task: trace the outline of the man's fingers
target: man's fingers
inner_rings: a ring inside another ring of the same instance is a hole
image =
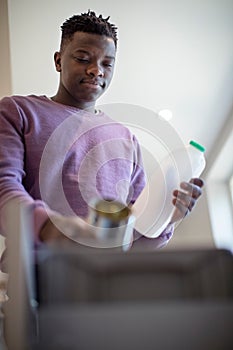
[[[190,183],[194,183],[192,184],[196,185],[201,188],[204,186],[204,180],[200,178],[192,178],[190,181]]]
[[[193,183],[189,182],[182,182],[180,186],[189,196],[196,199],[200,197],[202,193],[202,188],[197,185]]]
[[[183,218],[190,212],[191,212],[202,193],[202,187],[204,186],[204,182],[202,179],[198,178],[194,178],[187,182],[182,182],[180,185],[181,189],[179,190],[175,190],[173,193],[174,197],[172,202],[175,206],[176,210],[174,212],[172,220],[173,223]]]
[[[174,213],[174,221],[177,221],[182,219],[189,213],[189,209],[185,206],[179,201],[177,199],[173,199],[173,204],[174,204],[176,209]]]
[[[176,195],[173,201],[173,204],[180,209],[180,206],[182,206],[184,207],[184,211],[183,209],[182,212],[186,212],[188,208],[189,212],[190,211],[192,210],[196,203],[196,198],[191,197],[188,195],[184,193],[179,191],[177,197]]]

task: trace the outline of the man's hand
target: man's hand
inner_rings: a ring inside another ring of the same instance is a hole
[[[204,185],[204,181],[200,178],[194,178],[187,182],[182,182],[180,186],[182,190],[175,190],[173,193],[174,196],[173,201],[174,206],[175,204],[175,209],[170,223],[175,223],[181,220],[182,219],[191,212],[202,193],[202,188]]]
[[[47,220],[45,224],[42,228],[39,235],[39,239],[43,242],[50,243],[57,242],[55,243],[77,242],[83,242],[86,240],[95,239],[96,237],[94,228],[86,223],[85,221],[78,217],[67,217],[60,215],[52,215],[50,219]]]

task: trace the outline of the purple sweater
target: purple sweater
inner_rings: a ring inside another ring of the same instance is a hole
[[[54,102],[45,96],[35,96],[20,96],[6,97],[0,101],[0,218],[0,232],[5,236],[4,207],[9,199],[16,197],[27,205],[32,206],[34,211],[35,231],[36,236],[47,218],[49,210],[56,211],[64,215],[77,215],[81,217],[86,217],[88,213],[88,202],[94,198],[115,199],[128,205],[134,203],[145,185],[145,176],[142,164],[140,148],[135,136],[123,125],[114,121],[103,113],[93,114],[79,109]],[[173,233],[170,228],[156,239],[159,246],[167,242]]]

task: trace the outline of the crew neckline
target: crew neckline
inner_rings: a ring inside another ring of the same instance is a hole
[[[64,107],[64,108],[68,108],[74,110],[83,111],[89,114],[95,115],[99,115],[101,112],[101,110],[97,109],[94,110],[94,113],[80,108],[68,105],[63,104],[59,102],[53,100],[52,97],[45,95],[44,96],[45,98],[54,103]]]

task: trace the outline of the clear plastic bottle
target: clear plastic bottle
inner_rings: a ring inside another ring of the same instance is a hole
[[[153,174],[132,208],[132,212],[135,218],[135,229],[143,235],[152,238],[158,237],[170,222],[174,209],[174,205],[172,204],[173,192],[174,190],[179,188],[182,181],[190,181],[191,178],[200,176],[204,169],[206,164],[205,158],[204,156],[205,148],[196,142],[191,140],[188,146],[174,150],[164,159]]]

